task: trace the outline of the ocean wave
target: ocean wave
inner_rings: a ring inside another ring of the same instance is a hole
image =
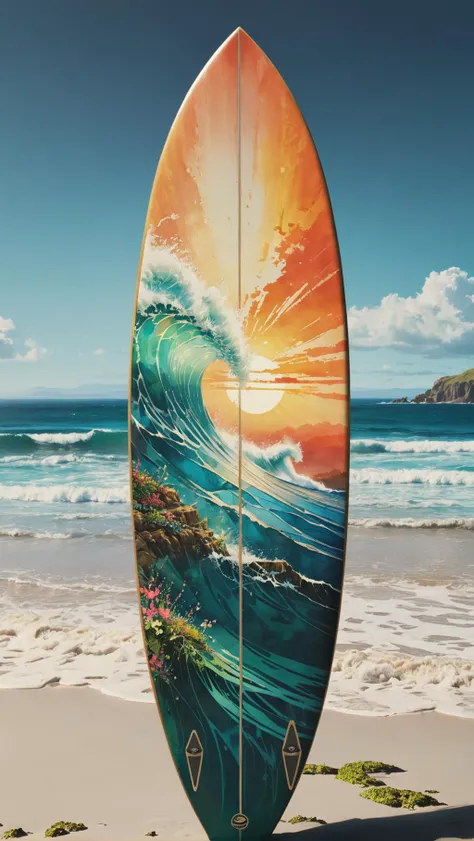
[[[242,384],[247,373],[247,350],[239,318],[218,291],[206,288],[187,266],[162,250],[149,248],[146,255],[133,344],[132,419],[132,452],[144,469],[154,472],[166,466],[167,480],[178,489],[183,500],[195,503],[200,513],[232,542],[238,537],[239,473],[235,449],[214,423],[205,404],[202,383],[206,370],[218,360],[224,361]],[[297,472],[291,457],[300,459],[300,450],[295,444],[275,445],[265,453],[256,447],[251,455],[245,444],[241,467],[243,516],[254,548],[269,553],[273,558],[284,557],[303,575],[322,577],[337,585],[340,576],[345,517],[344,492],[332,492]]]
[[[84,441],[88,441],[97,433],[113,433],[114,430],[103,428],[95,428],[86,432],[48,433],[28,433],[27,436],[36,442],[42,444],[73,444]]]
[[[0,537],[8,537],[18,539],[57,540],[82,539],[86,538],[103,539],[132,540],[131,534],[122,532],[116,532],[111,529],[98,533],[77,530],[69,532],[56,532],[45,530],[31,530],[14,527],[0,527]]]
[[[289,440],[264,447],[244,440],[242,444],[243,453],[255,464],[264,470],[281,479],[303,487],[332,492],[321,483],[316,481],[309,477],[296,471],[294,464],[302,461],[303,457],[301,445]],[[238,444],[238,436],[219,430],[220,436],[227,442],[234,452],[237,452]]]
[[[71,454],[43,456],[38,457],[32,456],[27,457],[19,455],[0,457],[0,463],[14,467],[51,467],[74,464],[80,465],[81,464],[87,465],[113,461],[120,457],[113,455],[100,454],[94,455],[86,455],[82,456]]]
[[[22,588],[21,596],[25,595],[25,587],[29,589],[34,598],[37,612],[42,609],[42,592],[56,591],[68,594],[89,593],[94,596],[127,596],[131,598],[130,604],[137,602],[137,586],[116,585],[104,580],[88,581],[71,581],[29,577],[23,573],[17,573],[11,572],[10,574],[4,573],[0,576],[0,592],[11,586]],[[97,617],[92,615],[89,620],[91,625],[96,623]]]
[[[94,428],[86,431],[56,432],[8,432],[0,433],[0,452],[7,454],[7,459],[13,455],[25,455],[38,452],[38,448],[72,448],[100,453],[105,453],[109,452],[126,454],[128,435],[126,430],[101,428]]]
[[[424,529],[455,529],[474,530],[474,518],[454,518],[448,519],[420,518],[401,518],[397,519],[383,518],[362,518],[358,519],[349,519],[349,526],[369,528],[391,528]]]
[[[458,440],[432,440],[428,439],[420,440],[398,440],[390,441],[383,439],[352,439],[350,447],[352,453],[366,454],[396,453],[415,454],[439,454],[474,453],[474,441]]]
[[[83,487],[70,484],[66,485],[36,485],[32,484],[18,485],[10,485],[0,484],[0,500],[54,503],[54,502],[71,503],[75,504],[86,503],[116,504],[129,502],[129,485],[122,485],[111,487]]]
[[[172,253],[166,249],[153,247],[150,237],[146,238],[142,263],[142,272],[138,300],[138,309],[143,312],[157,305],[163,306],[177,313],[191,318],[195,324],[212,338],[221,358],[225,360],[236,377],[243,383],[248,375],[248,355],[239,319],[218,288],[206,286],[198,277],[191,267],[182,262]]]
[[[356,485],[400,485],[419,484],[435,486],[474,486],[474,472],[455,470],[423,469],[391,469],[362,468],[350,470],[350,482]]]
[[[103,513],[91,512],[79,512],[55,514],[56,519],[67,520],[73,520],[112,519],[117,518],[122,519],[123,515],[122,513],[112,513],[107,511]]]
[[[12,527],[8,528],[0,527],[0,537],[8,537],[24,539],[25,538],[47,539],[60,540],[69,539],[83,536],[83,532],[78,531],[69,533],[45,531],[34,531]]]

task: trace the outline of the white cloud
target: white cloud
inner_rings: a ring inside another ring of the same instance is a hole
[[[94,355],[99,356],[104,355],[106,352],[105,348],[99,347],[93,351]]]
[[[0,315],[0,359],[4,360],[13,358],[15,354],[13,343],[13,340],[7,334],[13,330],[15,330],[15,326],[12,320],[4,317]]]
[[[29,338],[24,341],[24,345],[29,349],[23,354],[17,354],[15,358],[19,361],[30,362],[35,362],[47,354],[47,350],[45,348],[39,347],[34,339]]]
[[[34,339],[30,338],[26,339],[24,343],[26,350],[18,349],[17,345],[12,337],[6,334],[13,332],[16,328],[14,323],[11,319],[0,316],[0,360],[6,360],[28,362],[36,362],[47,353],[46,349],[39,347]]]
[[[403,297],[394,292],[386,296],[374,307],[351,307],[347,313],[351,346],[368,349],[384,347],[433,355],[466,355],[474,352],[474,300],[473,289],[474,279],[458,267],[453,267],[440,272],[431,272],[420,291],[414,297]]]
[[[4,317],[0,316],[0,333],[9,332],[7,331],[14,330],[15,326],[12,320]]]

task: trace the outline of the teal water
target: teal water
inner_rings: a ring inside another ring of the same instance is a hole
[[[354,524],[390,527],[431,528],[441,527],[468,530],[474,528],[473,494],[474,490],[474,406],[454,404],[397,404],[381,403],[374,400],[353,400],[352,405],[350,518]]]

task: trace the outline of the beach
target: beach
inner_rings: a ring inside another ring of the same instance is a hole
[[[38,838],[57,820],[83,821],[89,828],[82,837],[107,841],[140,838],[154,830],[162,838],[205,838],[175,771],[155,707],[139,624],[127,470],[126,401],[10,405],[2,413],[0,505],[0,810],[1,833],[18,825]],[[472,516],[472,485],[474,481],[474,439],[471,406],[392,406],[356,400],[352,420],[350,516],[341,617],[328,695],[309,761],[339,766],[351,761],[378,760],[406,769],[385,779],[387,784],[418,791],[433,790],[444,806],[422,808],[413,813],[360,798],[360,787],[324,776],[303,775],[277,833],[317,833],[317,839],[430,839],[474,839],[474,804],[471,769],[474,740],[474,520]],[[294,815],[319,818],[328,823],[289,823]]]
[[[189,803],[175,771],[156,709],[151,705],[123,701],[83,688],[47,688],[43,690],[0,692],[1,750],[0,821],[5,829],[20,825],[34,839],[44,837],[44,830],[58,820],[83,821],[89,829],[78,837],[95,841],[133,841],[154,830],[161,839],[205,839],[205,835]],[[386,779],[388,784],[420,791],[431,789],[439,791],[437,798],[447,806],[418,810],[414,815],[360,798],[361,788],[329,777],[304,775],[276,831],[281,834],[298,832],[321,841],[334,838],[361,839],[405,839],[416,841],[474,837],[474,803],[472,783],[472,746],[474,742],[474,720],[431,713],[385,717],[349,716],[325,710],[308,761],[336,765],[362,759],[377,759],[407,769]],[[317,817],[327,822],[327,826],[308,823],[290,825],[287,820],[297,814]]]

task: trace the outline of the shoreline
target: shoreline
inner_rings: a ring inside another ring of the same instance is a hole
[[[389,536],[384,529],[349,528],[343,601],[334,666],[327,701],[328,709],[361,718],[392,717],[434,708],[445,714],[464,718],[474,714],[474,621],[471,616],[474,580],[466,563],[474,538],[474,531],[443,531],[398,529]],[[99,545],[72,539],[65,552],[64,541],[28,541],[36,569],[20,571],[25,557],[25,541],[4,537],[9,568],[0,573],[0,612],[4,616],[0,673],[0,692],[35,689],[60,682],[62,687],[91,685],[120,699],[144,702],[151,694],[141,634],[131,541],[105,541]]]
[[[13,690],[0,692],[0,736],[3,748],[0,760],[0,821],[3,831],[19,825],[34,839],[43,838],[45,829],[58,820],[83,821],[89,829],[80,837],[87,841],[133,841],[153,830],[163,839],[205,839],[204,833],[188,801],[175,770],[155,705],[128,702],[85,688],[47,688],[43,691]],[[328,777],[304,775],[275,833],[316,832],[318,841],[333,838],[358,839],[397,838],[405,826],[407,840],[450,838],[474,839],[474,800],[470,772],[474,730],[474,720],[431,712],[391,716],[359,716],[356,723],[351,715],[325,709],[307,762],[339,765],[358,760],[378,760],[399,766],[406,771],[385,778],[388,785],[422,791],[435,788],[439,800],[447,805],[418,810],[413,814],[403,809],[395,809],[360,798],[360,788]],[[316,816],[327,822],[327,827],[309,823],[290,825],[287,820],[297,814]],[[440,835],[423,835],[423,826],[435,825]],[[452,834],[457,819],[464,834]]]

